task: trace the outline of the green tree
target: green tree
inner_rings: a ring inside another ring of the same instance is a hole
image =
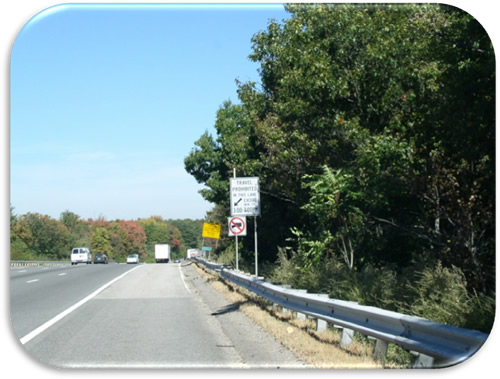
[[[72,247],[79,246],[88,246],[90,243],[90,227],[89,223],[83,220],[76,214],[68,210],[62,212],[59,219],[62,224],[66,226],[70,234],[70,243]]]
[[[237,170],[239,176],[256,176],[262,167],[259,155],[260,148],[253,132],[251,119],[246,109],[240,105],[233,105],[230,101],[226,101],[218,111],[215,126],[217,135],[215,139],[206,131],[195,143],[196,146],[184,160],[186,171],[193,176],[200,183],[205,184],[208,188],[199,191],[205,199],[216,204],[225,204],[229,207],[229,190],[228,183],[233,174],[233,167]]]
[[[29,248],[28,244],[31,243],[33,237],[30,229],[24,218],[20,217],[14,213],[14,207],[11,206],[10,211],[10,256],[11,260],[31,260],[36,259],[36,252]]]
[[[110,241],[110,237],[109,233],[106,229],[102,227],[98,227],[92,232],[90,243],[90,247],[94,254],[99,253],[107,255],[110,260],[114,258],[113,252],[113,248]]]
[[[266,30],[253,35],[250,59],[259,64],[261,83],[237,83],[241,105],[224,104],[217,114],[215,137],[205,133],[185,161],[187,171],[207,187],[201,194],[216,205],[211,215],[223,224],[228,213],[228,183],[235,166],[239,175],[260,176],[262,209],[260,229],[269,232],[258,241],[268,260],[276,259],[278,247],[287,245],[292,257],[280,256],[282,267],[293,268],[290,276],[280,270],[280,277],[300,276],[296,281],[318,287],[317,276],[333,286],[331,293],[344,294],[353,300],[395,306],[397,301],[411,303],[419,299],[396,289],[419,280],[413,271],[438,273],[429,277],[433,286],[440,274],[456,270],[464,275],[449,275],[450,281],[460,280],[472,302],[490,310],[495,289],[494,217],[495,173],[495,62],[492,44],[482,26],[467,13],[453,7],[438,5],[293,4],[285,6],[291,17],[282,23],[271,21]],[[354,284],[352,290],[335,290],[344,286],[327,273]],[[249,239],[244,239],[244,250],[250,248]],[[489,310],[481,318],[492,317]],[[413,307],[419,313],[425,307]]]
[[[169,224],[170,224],[178,228],[182,236],[183,243],[186,248],[199,248],[201,244],[202,236],[202,221],[198,220],[184,219],[179,220],[168,220]]]
[[[139,225],[143,228],[146,236],[146,248],[149,253],[152,254],[154,253],[154,244],[165,244],[169,242],[170,238],[167,224],[165,222],[162,218],[157,216],[158,217],[151,217],[147,219],[143,219],[138,221]]]
[[[57,260],[69,259],[71,246],[69,232],[65,226],[57,220],[53,219],[48,216],[35,213],[29,213],[18,217],[14,229],[14,247],[22,249],[25,253],[42,259]]]
[[[267,168],[266,187],[297,204],[305,211],[297,221],[303,244],[306,234],[310,242],[331,240],[332,244],[357,249],[358,263],[391,264],[409,264],[423,249],[432,253],[434,259],[462,267],[470,286],[484,292],[493,287],[493,237],[494,73],[494,55],[490,40],[479,24],[469,15],[454,8],[436,5],[380,5],[287,5],[291,18],[282,24],[271,22],[267,30],[254,35],[252,60],[261,65],[262,91],[253,83],[241,84],[239,90],[240,98],[255,121],[254,131],[263,148],[262,158]],[[328,182],[328,175],[340,173],[347,179],[344,189],[323,189],[339,199],[330,207],[319,202],[321,185]],[[352,215],[363,222],[363,228],[352,222]],[[322,172],[326,165],[331,174]]]
[[[60,220],[68,229],[69,230],[75,229],[77,226],[80,219],[80,217],[76,214],[67,210],[63,212],[62,212],[60,216]]]
[[[268,174],[267,163],[262,156],[263,152],[261,142],[255,133],[254,115],[248,110],[251,108],[241,105],[235,105],[227,100],[218,111],[215,125],[216,133],[215,139],[206,132],[195,142],[196,146],[185,159],[185,165],[186,171],[195,177],[198,182],[205,184],[206,188],[200,191],[203,197],[218,206],[218,211],[214,213],[212,222],[226,225],[229,212],[229,180],[233,175],[234,167],[238,177],[255,176],[260,177],[260,190],[262,199],[261,212],[260,244],[261,258],[273,260],[277,252],[277,246],[290,236],[290,223],[283,220],[294,219],[296,215],[297,205],[287,197],[276,193],[268,184],[267,178]],[[242,254],[254,254],[253,238],[242,239],[243,247]],[[249,223],[248,234],[253,235],[253,223]]]

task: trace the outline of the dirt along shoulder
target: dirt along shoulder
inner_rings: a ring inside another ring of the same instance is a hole
[[[250,301],[244,297],[235,293],[229,295],[229,290],[224,291],[224,285],[218,282],[215,276],[203,271],[191,262],[182,266],[183,273],[185,281],[193,296],[199,299],[201,306],[206,308],[205,312],[211,316],[213,321],[218,323],[230,342],[227,346],[223,346],[220,348],[234,348],[240,356],[246,368],[271,368],[298,369],[311,368],[311,366],[302,360],[250,317],[245,310],[251,306]]]
[[[265,300],[250,292],[233,284],[211,271],[200,265],[193,264],[200,276],[216,290],[223,294],[228,303],[226,310],[236,309],[242,312],[260,327],[272,335],[274,339],[300,359],[309,368],[329,369],[333,368],[344,369],[402,368],[400,366],[390,363],[377,361],[372,358],[373,344],[363,341],[356,341],[345,350],[339,347],[340,333],[334,330],[316,331],[314,320],[300,320],[293,318],[293,314],[283,314],[278,308],[268,304]]]

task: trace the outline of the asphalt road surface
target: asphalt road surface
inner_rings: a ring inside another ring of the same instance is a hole
[[[16,335],[21,338],[33,330],[70,307],[118,276],[128,271],[135,266],[114,264],[104,265],[90,265],[81,264],[74,266],[43,266],[10,268],[10,308],[12,325]]]
[[[88,265],[48,268],[11,269],[11,318],[14,331],[29,355],[46,365],[70,368],[306,368],[306,365],[238,310],[238,305],[230,304],[204,280],[200,278],[190,262],[179,264],[124,265]]]

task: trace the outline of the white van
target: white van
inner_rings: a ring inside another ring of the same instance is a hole
[[[72,250],[71,257],[71,264],[74,265],[81,263],[91,264],[92,262],[92,255],[90,249],[85,247],[81,247],[77,248],[73,248]]]

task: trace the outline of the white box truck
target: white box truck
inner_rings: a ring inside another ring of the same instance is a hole
[[[156,244],[155,247],[155,257],[156,263],[163,263],[163,262],[167,263],[169,262],[171,258],[170,247],[168,244]]]
[[[187,249],[187,258],[190,259],[198,256],[199,254],[199,250],[197,249]]]

